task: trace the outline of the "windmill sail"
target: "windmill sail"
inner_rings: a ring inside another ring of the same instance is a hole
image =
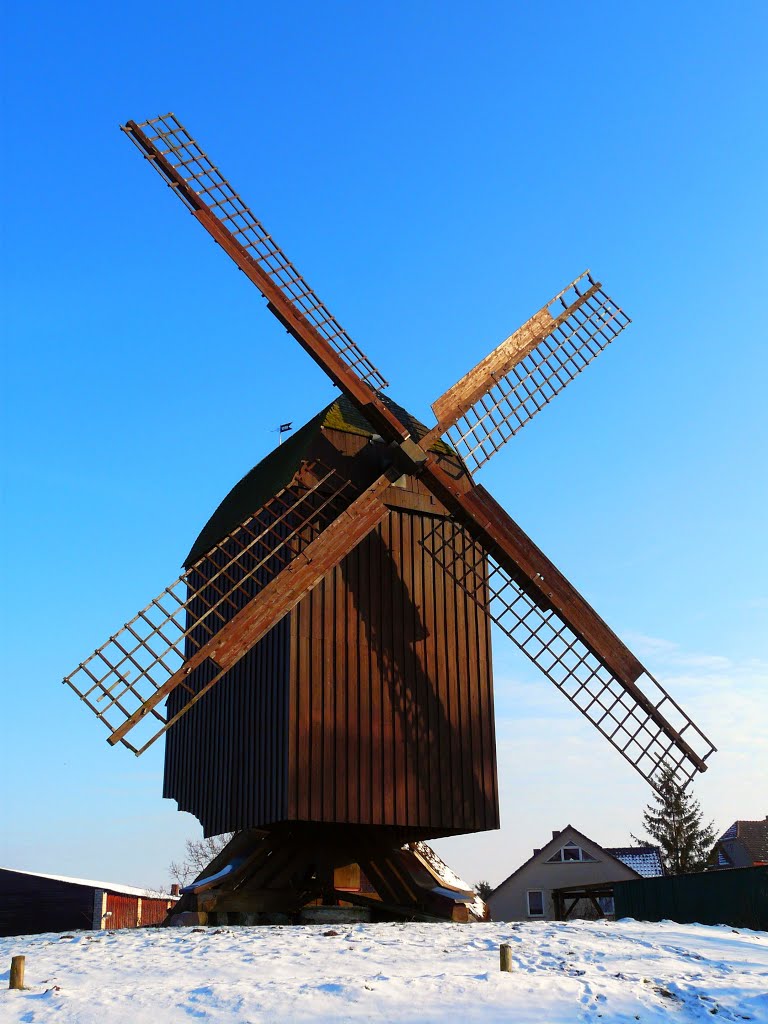
[[[135,753],[140,753],[170,725],[160,704],[176,685],[188,690],[191,699],[200,696],[183,681],[188,673],[215,653],[219,660],[223,630],[240,613],[335,520],[351,505],[358,492],[352,483],[333,469],[316,460],[304,473],[262,506],[157,596],[64,680],[111,732],[110,742],[121,742]],[[125,738],[128,731],[144,719],[161,727],[140,749]]]
[[[183,202],[195,212],[203,209],[213,215],[221,229],[227,233],[249,257],[253,264],[279,291],[356,376],[375,391],[388,387],[388,382],[319,298],[233,187],[177,118],[170,113],[139,124],[129,121],[123,128],[127,135],[149,158],[155,169],[161,174]],[[278,309],[272,309],[281,318]]]
[[[609,658],[584,640],[578,627],[542,597],[527,578],[503,558],[481,553],[453,519],[437,520],[423,547],[452,575],[468,594],[487,612],[492,620],[638,771],[651,785],[656,785],[661,768],[671,767],[681,785],[686,785],[698,771],[706,770],[706,761],[716,748],[654,677],[638,663],[640,674],[631,680],[613,666],[616,657]]]
[[[631,321],[587,271],[569,285],[431,406],[439,424],[432,430],[432,435],[444,434],[461,455],[472,473],[480,468],[617,337]]]
[[[293,481],[199,560],[65,679],[110,731],[109,740],[141,753],[207,692],[388,515],[383,492],[402,476],[414,475],[450,517],[439,521],[426,549],[454,575],[489,616],[649,781],[653,783],[661,765],[673,766],[682,783],[704,769],[714,747],[582,597],[481,486],[473,483],[460,459],[434,450],[433,441],[445,433],[471,470],[477,470],[599,354],[630,321],[588,272],[573,282],[432,405],[438,424],[424,436],[379,392],[388,383],[334,317],[184,126],[171,114],[142,123],[130,121],[122,128],[203,226],[268,300],[269,308],[362,413],[377,439],[388,444],[373,483],[353,484],[346,474],[317,462],[306,464]],[[125,737],[141,724],[156,732],[135,745]],[[456,558],[456,543],[474,545],[464,558]],[[170,715],[161,705],[175,691]],[[189,676],[200,666],[201,689]]]

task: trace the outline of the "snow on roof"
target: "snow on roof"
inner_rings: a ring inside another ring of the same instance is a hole
[[[455,890],[462,890],[467,893],[471,893],[474,898],[467,908],[481,921],[485,916],[485,903],[479,895],[443,861],[433,848],[423,841],[418,841],[412,845],[418,853],[429,863],[436,875],[454,891],[443,890],[443,894],[455,896]]]
[[[167,893],[160,893],[143,888],[132,887],[121,883],[113,883],[52,874],[0,866],[0,870],[28,876],[58,881],[128,895],[133,895],[147,898],[176,899]]]
[[[604,848],[605,852],[619,860],[642,876],[647,877],[653,877],[663,875],[663,868],[658,848],[653,846],[638,846],[636,847]]]

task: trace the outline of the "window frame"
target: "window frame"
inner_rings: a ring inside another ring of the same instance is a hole
[[[553,856],[548,858],[545,863],[551,864],[566,863],[572,864],[581,863],[597,863],[600,861],[584,850],[584,848],[571,840],[561,846]],[[577,852],[578,857],[565,857],[565,849]]]
[[[545,890],[537,889],[526,890],[526,904],[528,917],[535,918],[544,918],[546,915]],[[540,895],[541,899],[541,913],[536,913],[532,912],[530,898],[533,893]]]

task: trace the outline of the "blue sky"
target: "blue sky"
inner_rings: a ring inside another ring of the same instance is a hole
[[[94,4],[14,6],[5,28],[4,146],[3,633],[3,777],[0,864],[155,885],[197,824],[160,797],[161,750],[141,757],[107,747],[103,731],[58,680],[174,577],[199,528],[228,489],[275,444],[277,422],[303,422],[334,396],[330,383],[265,311],[263,301],[160,183],[117,128],[171,109],[188,125],[349,331],[392,382],[391,395],[429,421],[429,403],[564,285],[589,266],[635,321],[616,343],[481,472],[482,481],[711,734],[720,751],[695,790],[717,827],[766,814],[766,403],[766,132],[768,9],[762,2],[594,5],[489,3],[210,5],[139,4],[123,9]],[[550,686],[500,642],[496,662],[503,831],[441,843],[441,853],[470,877],[498,881],[567,820],[603,844],[621,844],[638,824],[649,789]]]

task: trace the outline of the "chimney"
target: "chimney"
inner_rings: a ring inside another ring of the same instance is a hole
[[[541,848],[534,848],[533,851],[533,856],[534,856],[538,855],[541,851]]]
[[[560,835],[562,830],[553,830],[552,835],[552,839],[556,838]]]
[[[171,886],[170,893],[172,897],[178,897],[180,894],[180,887],[178,883],[173,883]]]

